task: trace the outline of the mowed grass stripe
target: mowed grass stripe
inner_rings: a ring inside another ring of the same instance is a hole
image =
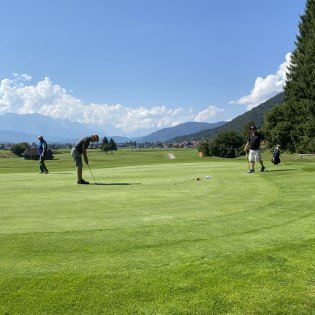
[[[299,303],[303,310],[311,310],[312,302],[312,261],[314,246],[313,240],[301,241],[294,239],[279,240],[276,235],[266,243],[270,230],[259,238],[250,238],[249,235],[212,238],[206,237],[206,231],[201,224],[191,226],[204,235],[189,235],[186,231],[187,226],[182,228],[174,227],[172,231],[163,229],[159,232],[151,229],[132,231],[101,231],[78,233],[47,233],[39,235],[22,234],[13,239],[15,244],[21,242],[18,248],[10,247],[10,255],[4,260],[4,264],[12,268],[2,268],[2,296],[11,310],[41,311],[51,313],[58,312],[73,313],[77,310],[104,311],[112,313],[122,311],[155,313],[157,311],[169,313],[186,311],[194,309],[199,314],[207,311],[256,310],[260,307],[266,311],[277,311],[286,300],[285,308],[298,310]],[[18,257],[19,264],[12,263]],[[10,239],[3,240],[7,245]],[[126,237],[118,237],[123,233]],[[253,244],[249,245],[249,238]]]

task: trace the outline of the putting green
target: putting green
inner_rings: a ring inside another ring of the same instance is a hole
[[[273,182],[266,180],[266,174],[247,174],[243,164],[212,162],[208,164],[202,163],[186,163],[171,165],[162,164],[142,166],[122,167],[110,169],[98,169],[92,170],[97,182],[101,181],[102,185],[76,185],[74,171],[54,172],[47,175],[43,175],[28,173],[17,173],[1,175],[0,191],[7,191],[2,197],[2,204],[6,204],[6,211],[0,213],[0,230],[4,233],[44,232],[63,231],[95,230],[139,226],[157,224],[174,221],[203,219],[231,214],[256,209],[276,200],[278,191]],[[86,179],[93,183],[89,170],[85,167],[84,174]],[[211,179],[202,179],[209,175]],[[197,181],[198,176],[201,180]]]
[[[193,150],[176,151],[176,160],[169,160],[164,150],[143,151],[120,151],[114,155],[91,151],[92,170],[95,177],[102,185],[76,185],[75,169],[68,152],[59,155],[55,161],[48,162],[51,173],[47,175],[37,175],[38,162],[15,159],[0,160],[1,181],[0,228],[0,314],[312,314],[314,310],[314,278],[315,226],[314,163],[285,155],[286,162],[274,167],[266,158],[266,173],[246,174],[246,159],[199,159]],[[89,170],[84,167],[84,178],[92,182]],[[207,176],[212,179],[193,180]]]

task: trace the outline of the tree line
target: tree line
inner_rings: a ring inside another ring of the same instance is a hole
[[[112,153],[117,150],[117,145],[115,141],[111,137],[109,141],[106,137],[104,137],[100,146],[101,150],[105,153],[110,152]],[[25,150],[31,146],[36,146],[35,142],[30,145],[30,144],[26,142],[20,142],[22,143],[17,143],[11,146],[10,149],[14,154],[21,157]],[[71,144],[61,145],[52,144],[48,146],[52,149],[57,149],[67,147],[72,147],[72,145]]]
[[[102,140],[101,146],[100,146],[102,151],[106,154],[106,153],[110,151],[112,154],[113,152],[113,151],[117,150],[117,145],[113,139],[114,138],[110,138],[110,140],[107,139],[107,137],[104,137]]]
[[[245,154],[244,149],[245,144],[248,140],[250,127],[255,123],[252,121],[247,123],[243,126],[243,130],[241,131],[230,130],[221,132],[214,138],[208,140],[200,142],[198,147],[198,151],[202,153],[203,156],[216,156],[226,158],[235,158]]]

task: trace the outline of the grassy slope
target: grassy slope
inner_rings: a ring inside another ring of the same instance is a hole
[[[176,160],[167,160],[167,151],[160,150],[144,151],[118,151],[114,155],[91,152],[91,164],[95,177],[106,185],[76,186],[73,166],[68,154],[57,155],[58,160],[46,162],[52,174],[37,175],[37,162],[17,159],[0,159],[0,190],[1,194],[0,215],[0,313],[25,314],[48,313],[75,314],[79,313],[134,314],[217,314],[221,313],[242,314],[309,314],[315,311],[314,226],[314,162],[285,157],[287,162],[276,167],[266,162],[268,173],[246,174],[245,160],[200,159],[193,150],[175,150]],[[191,181],[195,176],[212,176],[212,180]],[[90,179],[88,172],[85,168],[86,179]]]
[[[8,150],[4,150],[0,149],[0,158],[17,158],[17,154],[16,156],[12,151]]]

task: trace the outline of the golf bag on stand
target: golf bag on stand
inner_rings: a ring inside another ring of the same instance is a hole
[[[278,145],[274,148],[272,157],[271,162],[276,165],[280,163],[281,161],[280,156],[280,152],[279,145]]]

